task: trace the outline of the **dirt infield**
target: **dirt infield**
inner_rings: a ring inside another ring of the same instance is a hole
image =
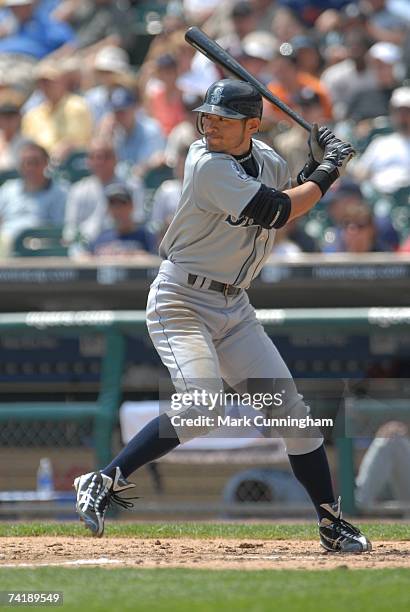
[[[209,540],[184,538],[176,539],[102,538],[74,537],[5,537],[1,539],[0,567],[76,566],[83,565],[92,565],[147,568],[166,567],[184,567],[214,569],[330,569],[341,567],[351,569],[378,568],[410,568],[410,541],[376,541],[373,552],[360,555],[329,554],[321,550],[318,541],[220,539],[214,538]]]

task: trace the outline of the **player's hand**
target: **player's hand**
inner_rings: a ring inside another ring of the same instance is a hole
[[[334,141],[332,139],[325,147],[323,159],[314,172],[306,179],[318,184],[323,196],[334,181],[345,173],[347,164],[355,154],[354,148],[350,144],[338,140]]]
[[[318,169],[323,169],[328,168],[330,172],[338,171],[338,176],[341,176],[345,174],[347,164],[356,153],[353,147],[348,143],[338,140],[332,141],[326,145],[322,162],[318,167]]]
[[[324,156],[325,148],[330,142],[340,142],[331,130],[324,125],[319,128],[317,124],[313,124],[308,140],[309,152],[306,162],[303,168],[299,173],[297,177],[297,184],[303,184],[316,169],[322,161]]]
[[[321,163],[323,159],[326,146],[332,142],[341,142],[330,129],[325,126],[321,126],[320,129],[317,124],[313,124],[312,129],[309,136],[308,143],[309,149],[309,153],[311,157],[317,164]]]

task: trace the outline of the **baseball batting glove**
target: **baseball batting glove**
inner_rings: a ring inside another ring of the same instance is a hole
[[[307,180],[311,181],[318,185],[323,196],[334,181],[345,173],[346,165],[355,154],[355,151],[350,144],[338,140],[334,141],[332,140],[326,145],[322,162],[308,178]]]
[[[319,165],[323,159],[325,148],[330,142],[341,142],[330,129],[325,126],[318,128],[318,124],[313,124],[308,141],[309,151],[307,160],[304,167],[299,173],[297,177],[297,184],[303,184]]]

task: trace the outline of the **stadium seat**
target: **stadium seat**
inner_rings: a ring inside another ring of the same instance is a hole
[[[88,164],[88,155],[87,151],[78,150],[71,153],[64,162],[52,169],[52,175],[59,178],[64,179],[72,183],[74,183],[90,175],[90,170]]]
[[[157,189],[165,180],[173,179],[173,174],[172,169],[165,165],[161,165],[148,171],[143,178],[144,185],[146,189]]]
[[[18,178],[19,176],[17,169],[12,169],[8,170],[0,171],[0,186],[8,180]]]
[[[67,256],[68,248],[62,244],[62,228],[56,227],[52,228],[48,227],[42,228],[32,228],[24,230],[18,235],[14,242],[13,255],[17,257],[55,256]]]

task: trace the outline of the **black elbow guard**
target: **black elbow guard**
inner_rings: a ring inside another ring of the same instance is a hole
[[[289,218],[291,210],[291,200],[289,196],[281,191],[277,191],[262,184],[259,190],[243,210],[240,216],[245,216],[254,220],[257,224],[266,229],[279,229],[285,225]]]

